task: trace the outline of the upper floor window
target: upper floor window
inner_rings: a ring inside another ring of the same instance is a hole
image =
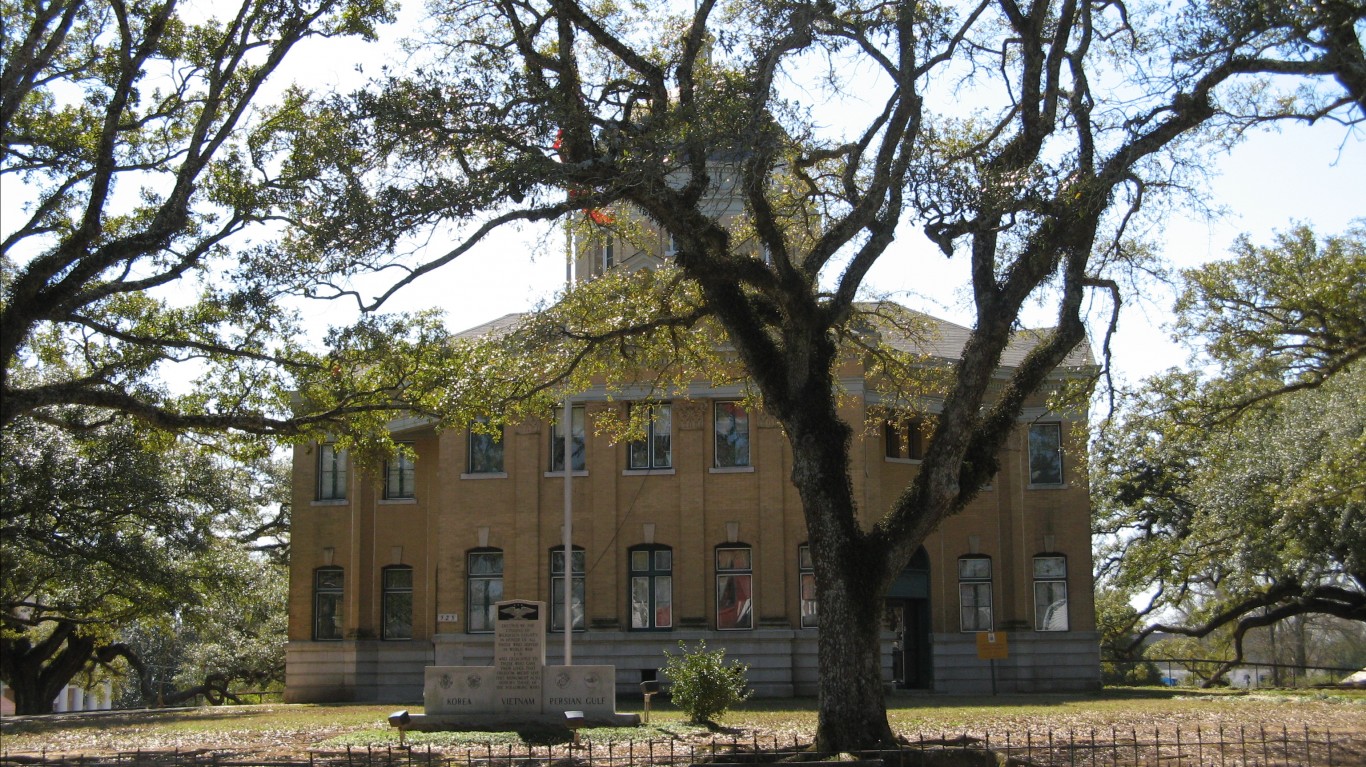
[[[739,402],[714,402],[715,464],[716,468],[747,467],[751,465],[749,420],[747,412]]]
[[[1069,631],[1068,607],[1067,606],[1066,557],[1061,555],[1039,555],[1034,558],[1033,563],[1035,610],[1035,628],[1039,631]]]
[[[413,608],[413,569],[408,566],[390,566],[382,569],[382,616],[381,637],[386,640],[405,640],[412,639]]]
[[[316,500],[344,500],[347,496],[347,452],[331,443],[323,443],[318,446],[318,462]]]
[[[635,630],[672,629],[672,551],[668,546],[648,545],[633,547],[628,551],[630,575],[630,629]]]
[[[564,585],[565,581],[564,548],[558,547],[550,551],[551,589],[551,631],[563,631],[565,623],[564,616],[565,598]],[[572,603],[571,608],[573,613],[572,626],[574,631],[581,631],[585,629],[585,551],[579,547],[573,547],[572,552]]]
[[[645,416],[648,420],[645,439],[641,440],[632,440],[628,446],[628,469],[652,469],[671,468],[671,406],[667,404],[633,406],[646,410]]]
[[[323,641],[342,640],[343,617],[344,571],[339,567],[323,567],[315,570],[314,589],[314,620],[313,639]]]
[[[468,435],[468,473],[475,474],[504,472],[504,460],[503,435],[501,427],[493,427],[495,432],[486,431],[488,419],[481,417],[476,422],[485,426],[481,429],[476,425],[470,427]]]
[[[817,620],[818,608],[814,567],[809,545],[803,543],[798,549],[798,578],[800,597],[800,625],[804,628],[814,628],[818,626]]]
[[[496,618],[496,603],[503,600],[503,552],[498,549],[479,549],[469,552],[467,560],[467,633],[485,633],[494,631]]]
[[[726,544],[716,547],[717,629],[724,630],[753,629],[752,608],[752,550],[747,544]]]
[[[411,443],[400,444],[400,451],[385,464],[385,476],[384,499],[407,499],[415,497],[415,470]]]
[[[573,406],[572,411],[572,471],[585,471],[585,418],[583,406]],[[552,423],[550,451],[551,459],[549,471],[564,471],[564,433],[562,424],[563,407],[555,409]]]
[[[885,457],[891,459],[922,460],[925,446],[924,423],[918,418],[894,418],[884,421]]]
[[[958,559],[960,602],[960,630],[966,632],[991,631],[993,626],[991,558],[983,556],[969,556]]]
[[[615,254],[614,239],[609,237],[601,247],[601,266],[604,273],[615,266]]]
[[[1031,423],[1028,435],[1029,457],[1029,485],[1034,486],[1054,486],[1063,484],[1063,453],[1061,439],[1061,423]]]

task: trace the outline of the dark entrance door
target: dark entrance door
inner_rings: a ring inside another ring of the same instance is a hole
[[[930,689],[932,685],[932,663],[930,642],[929,561],[926,551],[921,547],[889,589],[886,614],[888,627],[895,635],[892,660],[894,685],[901,689]]]

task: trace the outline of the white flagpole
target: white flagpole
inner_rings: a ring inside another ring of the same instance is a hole
[[[563,563],[564,577],[564,632],[563,643],[564,665],[572,666],[573,602],[572,525],[572,456],[573,436],[572,397],[567,394],[564,401],[562,418],[563,440],[564,497],[563,501],[564,559]],[[574,255],[574,240],[571,227],[566,226],[567,253],[566,272],[566,295],[572,288]]]

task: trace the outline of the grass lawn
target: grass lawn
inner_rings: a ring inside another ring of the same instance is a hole
[[[1019,738],[1027,733],[1110,731],[1201,730],[1256,728],[1327,731],[1358,742],[1366,738],[1366,691],[1249,694],[1165,689],[1124,689],[1092,695],[898,696],[887,699],[893,730],[910,739],[972,734]],[[258,753],[303,754],[309,751],[395,745],[398,734],[387,726],[386,716],[403,705],[306,705],[265,704],[247,706],[63,715],[4,720],[0,748],[6,754],[49,752],[89,754],[139,751],[208,749]],[[656,701],[650,727],[585,729],[582,736],[597,743],[616,742],[696,743],[714,738],[786,743],[809,740],[816,721],[814,699],[770,699],[751,701],[723,717],[718,734],[684,722],[682,713]],[[513,732],[409,733],[409,742],[440,748],[563,744],[568,732],[554,728]],[[640,713],[640,700],[621,700],[619,710]],[[421,706],[407,706],[415,714]]]

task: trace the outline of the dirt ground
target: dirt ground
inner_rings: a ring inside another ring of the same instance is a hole
[[[993,742],[1071,733],[1087,736],[1170,734],[1178,728],[1190,738],[1198,729],[1206,733],[1237,730],[1324,734],[1347,750],[1366,755],[1366,695],[1096,696],[1031,696],[970,699],[936,696],[889,700],[889,718],[896,732],[909,740],[989,735]],[[266,704],[253,706],[53,715],[44,717],[9,717],[0,722],[0,754],[9,758],[56,754],[92,756],[155,751],[212,751],[222,753],[308,757],[309,752],[396,745],[396,733],[386,726],[386,715],[396,707],[368,705],[304,706]],[[667,710],[656,713],[654,726],[633,731],[585,731],[584,736],[598,742],[652,741],[665,747],[685,748],[715,739],[785,744],[809,742],[814,725],[814,702],[769,702],[728,714],[719,733],[683,723],[681,715]],[[462,748],[464,742],[448,734],[434,734],[433,749],[444,751]],[[567,741],[568,732],[543,732],[530,737],[538,746]],[[518,743],[517,735],[507,734],[499,744]],[[413,734],[418,744],[433,736]],[[632,711],[628,701],[619,708]]]

